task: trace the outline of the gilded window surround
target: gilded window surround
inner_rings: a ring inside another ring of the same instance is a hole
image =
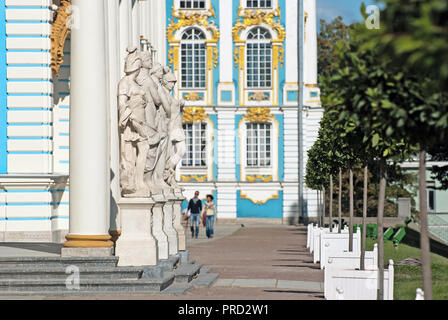
[[[213,153],[215,136],[214,135],[214,123],[206,112],[205,108],[201,107],[185,107],[183,111],[183,123],[194,123],[198,122],[207,124],[206,130],[207,132],[206,136],[207,138],[207,150],[208,154],[207,161],[207,168],[184,167],[180,166],[181,176],[182,182],[190,182],[183,177],[194,176],[199,176],[204,179],[205,176],[205,180],[200,180],[196,179],[199,182],[213,181],[214,174],[213,173]]]
[[[263,171],[264,175],[268,174],[272,176],[272,180],[277,179],[278,181],[279,171],[278,153],[280,134],[280,125],[269,107],[247,107],[246,114],[244,114],[238,124],[238,128],[239,146],[235,146],[240,149],[240,155],[239,159],[240,167],[240,181],[250,181],[247,177],[256,174],[254,175],[260,174],[260,172],[256,173],[253,171]],[[270,123],[272,126],[272,137],[271,141],[272,143],[271,147],[272,153],[271,166],[257,170],[257,168],[251,168],[246,166],[246,154],[245,156],[246,148],[246,130],[243,124],[250,123]]]
[[[217,45],[220,35],[218,28],[210,18],[216,18],[215,12],[210,2],[208,10],[183,10],[172,7],[172,18],[170,23],[167,28],[167,37],[169,46],[168,53],[169,66],[172,68],[178,79],[181,79],[180,66],[180,53],[181,35],[188,27],[195,27],[201,29],[206,35],[206,63],[207,67],[206,74],[206,94],[205,105],[213,105],[213,71],[218,65],[218,49]],[[174,90],[179,98],[185,92],[192,91],[188,89],[181,89],[179,82]]]
[[[271,104],[275,106],[279,104],[279,71],[280,67],[284,67],[284,60],[285,56],[283,44],[286,37],[286,31],[279,21],[281,16],[281,10],[277,7],[273,10],[255,9],[257,10],[244,9],[239,5],[237,22],[232,29],[233,40],[235,45],[234,54],[234,63],[239,71],[239,105],[244,106],[254,102],[249,100],[247,90],[255,91],[258,88],[247,88],[246,79],[246,63],[245,50],[247,41],[246,36],[248,30],[255,26],[259,26],[267,28],[270,32],[272,36],[271,42],[272,46],[272,97]]]

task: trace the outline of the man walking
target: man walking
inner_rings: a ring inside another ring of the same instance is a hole
[[[199,198],[199,191],[196,191],[193,198],[190,200],[187,211],[188,210],[190,210],[191,216],[191,228],[192,238],[198,238],[199,230],[200,215],[202,211],[202,202]]]

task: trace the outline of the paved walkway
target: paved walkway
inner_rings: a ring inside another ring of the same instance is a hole
[[[324,276],[318,265],[313,264],[311,256],[306,248],[306,228],[280,225],[260,224],[223,224],[217,223],[214,239],[207,239],[205,235],[205,229],[201,227],[199,239],[191,239],[191,234],[187,228],[187,243],[191,258],[209,268],[211,273],[219,273],[220,277],[211,288],[195,288],[190,290],[183,296],[156,295],[126,295],[89,297],[88,299],[128,299],[183,300],[245,300],[249,299],[270,300],[300,300],[323,299],[323,282]],[[44,255],[53,255],[58,248],[47,247],[36,244],[17,244],[5,246],[0,245],[0,256],[8,256],[19,252],[25,255],[36,255],[37,251]],[[85,297],[57,297],[52,299],[85,299]],[[48,297],[33,297],[33,299],[51,299]]]

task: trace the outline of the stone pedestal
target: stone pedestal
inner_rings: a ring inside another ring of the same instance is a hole
[[[182,194],[181,192],[176,192],[175,194],[176,198],[177,199],[173,201],[173,226],[176,231],[177,231],[178,239],[178,250],[181,251],[185,251],[186,249],[186,234],[184,226],[182,224],[182,211],[181,206],[182,202],[186,199]]]
[[[157,265],[158,259],[158,249],[157,242],[152,233],[152,211],[155,201],[149,198],[123,198],[118,203],[121,215],[122,233],[119,239],[117,240],[115,253],[119,258],[118,266],[152,266]]]
[[[163,208],[166,202],[165,196],[158,196],[153,198],[155,203],[152,209],[153,217],[152,231],[154,236],[157,241],[159,259],[162,260],[168,259],[169,255],[169,249],[168,238],[163,229],[164,219]]]
[[[166,197],[167,201],[163,207],[164,221],[163,225],[163,229],[168,238],[169,251],[169,255],[174,255],[178,253],[178,236],[177,232],[174,227],[174,221],[173,210],[174,200],[177,198],[173,195],[175,194],[171,194]]]

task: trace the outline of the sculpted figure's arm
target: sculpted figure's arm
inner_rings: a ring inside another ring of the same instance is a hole
[[[125,95],[120,95],[118,99],[119,107],[119,113],[120,117],[119,124],[121,127],[125,127],[127,122],[129,119],[132,113],[132,112],[128,107],[127,103],[128,97]]]
[[[129,97],[128,96],[128,86],[126,82],[121,82],[119,83],[118,92],[118,98],[119,120],[119,126],[124,127],[131,113],[132,113],[128,106],[127,102]]]
[[[165,89],[161,86],[159,86],[158,92],[162,102],[162,106],[169,119],[171,116],[171,111],[170,96],[166,94],[166,93]]]
[[[150,93],[155,105],[158,107],[162,104],[162,101],[159,95],[157,85],[153,80],[151,77],[148,77],[149,84],[148,87]]]

